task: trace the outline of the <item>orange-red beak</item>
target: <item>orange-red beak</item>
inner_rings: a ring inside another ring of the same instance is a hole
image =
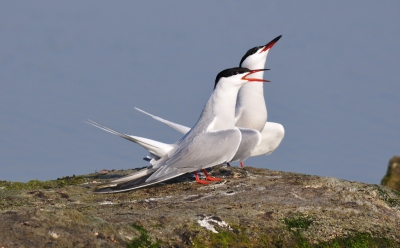
[[[258,53],[261,53],[267,51],[275,45],[278,40],[283,36],[281,35],[275,38],[265,45],[263,49]]]
[[[249,81],[250,82],[270,82],[272,81],[261,79],[263,78],[246,78],[252,74],[262,71],[271,70],[269,69],[257,69],[255,70],[250,70],[250,72],[243,76],[242,79],[245,80]]]

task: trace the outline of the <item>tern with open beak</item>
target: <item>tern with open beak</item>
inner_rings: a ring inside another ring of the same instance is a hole
[[[236,67],[221,71],[216,77],[214,90],[206,104],[196,124],[180,140],[175,143],[170,145],[171,149],[161,156],[156,159],[154,158],[150,161],[151,165],[138,173],[137,174],[116,180],[104,187],[99,188],[96,193],[113,193],[127,191],[159,183],[176,177],[189,172],[194,172],[196,177],[196,181],[200,183],[209,183],[198,178],[197,171],[202,170],[206,175],[206,180],[218,180],[220,179],[209,177],[204,169],[231,161],[237,153],[240,145],[242,157],[249,156],[261,139],[261,135],[258,130],[246,129],[245,132],[239,130],[235,125],[235,108],[237,95],[241,87],[248,83],[252,83],[269,82],[259,77],[251,77],[255,74],[268,69],[260,69],[252,70],[241,67]],[[136,139],[131,136],[118,132],[94,122],[90,121],[88,123],[107,131],[139,144],[144,141]],[[157,143],[153,142],[147,142],[147,146],[155,146],[152,150],[158,152]]]
[[[237,98],[235,110],[235,125],[240,128],[257,130],[261,132],[261,140],[257,147],[252,151],[251,156],[257,156],[265,154],[271,154],[280,144],[284,136],[285,131],[283,126],[281,124],[273,122],[267,122],[267,110],[264,95],[263,84],[245,84],[240,89]],[[281,34],[266,44],[266,45],[254,47],[248,50],[242,58],[239,65],[241,67],[249,68],[251,70],[265,67],[267,56],[270,50],[282,36]],[[142,112],[184,134],[188,132],[190,128],[167,120],[144,111],[136,107],[138,111]],[[243,157],[238,154],[229,162],[239,161],[242,167],[244,166],[243,161],[244,161]],[[254,74],[253,77],[263,78],[264,71],[259,72]]]

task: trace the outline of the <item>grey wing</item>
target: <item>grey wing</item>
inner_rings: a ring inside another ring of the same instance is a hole
[[[252,129],[243,128],[239,128],[240,132],[241,132],[242,138],[238,149],[234,157],[233,157],[231,161],[243,161],[247,159],[251,154],[255,147],[259,144],[261,139],[261,135],[259,131]]]
[[[214,166],[231,160],[235,154],[239,146],[241,138],[241,132],[236,128],[233,129],[223,130],[198,134],[191,139],[184,140],[173,154],[169,158],[161,159],[153,166],[159,169],[150,176],[146,181],[148,183],[155,181],[157,182],[164,181],[182,174]]]

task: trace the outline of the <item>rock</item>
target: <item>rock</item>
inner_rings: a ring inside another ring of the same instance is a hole
[[[396,190],[400,192],[400,156],[393,156],[389,161],[388,168],[387,172],[383,179],[382,178],[381,184]]]
[[[60,178],[53,181],[41,182],[36,180],[24,184],[0,181],[0,247],[178,247],[317,247],[400,247],[400,193],[387,187],[337,179],[247,167],[243,168],[218,166],[212,169],[210,174],[223,177],[223,181],[204,186],[193,182],[193,175],[187,175],[155,186],[117,194],[92,194],[91,189],[97,185],[93,181],[101,183],[133,171],[112,171],[106,174],[97,173],[81,176]]]

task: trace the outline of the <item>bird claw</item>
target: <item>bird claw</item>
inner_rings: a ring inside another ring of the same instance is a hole
[[[221,178],[211,177],[206,177],[206,180],[211,181],[221,181],[222,179]]]
[[[208,181],[201,180],[200,179],[195,181],[200,184],[208,185],[210,182]]]
[[[197,183],[204,184],[206,185],[210,183],[210,181],[219,181],[223,180],[221,178],[211,177],[203,168],[202,170],[206,177],[206,180],[201,180],[198,175],[198,172],[196,171],[194,172],[196,180]]]
[[[210,182],[204,180],[200,180],[198,175],[197,171],[194,172],[195,176],[196,182],[200,184],[205,184],[206,185],[210,183]]]
[[[211,181],[221,181],[222,179],[220,178],[212,177],[207,173],[205,169],[202,169],[202,170],[206,177],[206,180]]]

